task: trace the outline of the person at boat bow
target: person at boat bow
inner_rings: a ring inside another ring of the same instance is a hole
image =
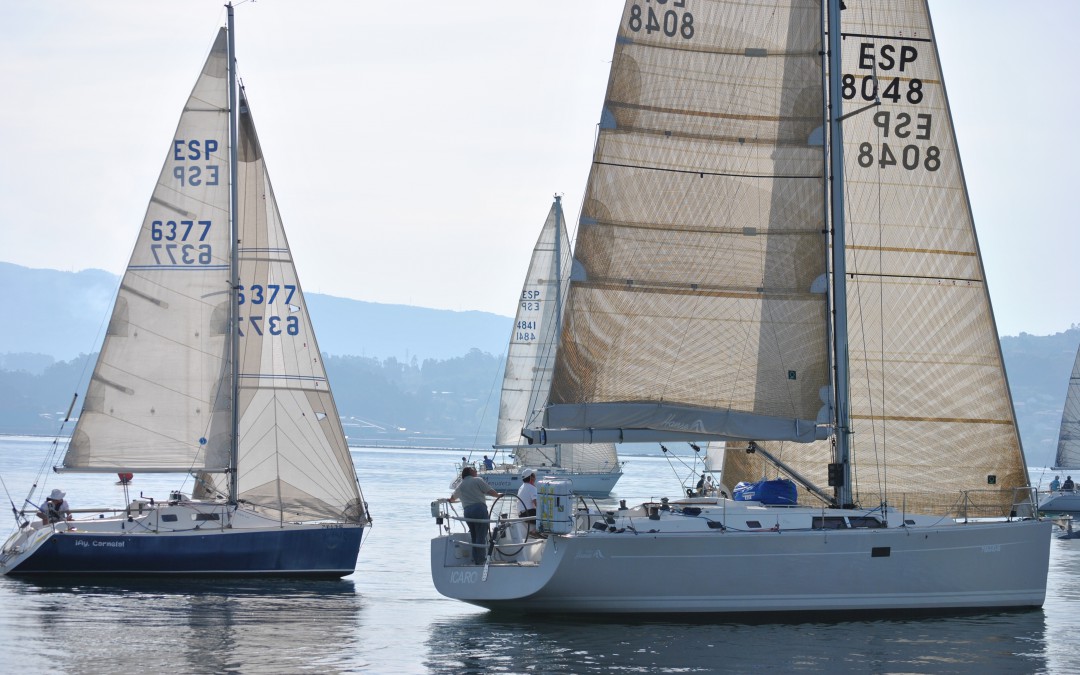
[[[1071,492],[1074,491],[1075,487],[1074,483],[1070,476],[1067,476],[1064,482],[1061,487],[1062,491],[1067,491]]]
[[[1061,487],[1060,477],[1056,475],[1050,484],[1050,490],[1053,492],[1059,491]]]
[[[51,494],[46,499],[44,509],[38,512],[39,519],[40,517],[44,526],[46,525],[72,519],[71,510],[69,505],[65,498],[66,493],[57,488],[52,490]]]
[[[466,466],[462,471],[461,480],[448,501],[452,502],[460,500],[463,506],[463,514],[467,521],[473,546],[472,551],[472,559],[475,564],[482,565],[486,559],[486,547],[489,523],[486,496],[500,497],[501,495],[487,484],[483,479],[478,477],[475,468]]]

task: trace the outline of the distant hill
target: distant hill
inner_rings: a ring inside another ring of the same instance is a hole
[[[512,318],[479,311],[462,312],[367,302],[311,293],[306,296],[321,351],[329,354],[365,356],[382,359],[392,357],[403,361],[460,357],[473,349],[496,355],[505,354]],[[60,361],[98,350],[119,280],[117,276],[101,270],[73,272],[31,268],[0,262],[0,286],[7,301],[9,328],[0,332],[0,368],[17,369],[18,365],[5,362],[5,354],[46,355]]]
[[[484,312],[460,312],[366,302],[310,293],[307,297],[321,351],[334,357],[328,364],[342,414],[364,419],[363,429],[407,427],[429,433],[491,433],[497,406],[497,381],[513,319]],[[19,420],[49,418],[70,399],[70,388],[83,368],[74,358],[97,351],[118,278],[99,269],[73,273],[0,263],[0,286],[8,303],[9,329],[0,333],[0,433],[26,431]],[[1001,344],[1028,465],[1049,466],[1053,461],[1066,389],[1080,339],[1080,325],[1051,336],[1020,335],[1002,337]]]

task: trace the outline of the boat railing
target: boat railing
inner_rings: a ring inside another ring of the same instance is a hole
[[[1036,517],[1037,488],[1026,486],[1005,491],[988,489],[963,491],[957,518],[964,521],[990,519],[1002,519],[1009,520]],[[1010,497],[1007,501],[1003,501],[1003,492]]]

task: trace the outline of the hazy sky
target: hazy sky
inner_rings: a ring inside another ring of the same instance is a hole
[[[370,301],[512,315],[533,244],[556,192],[562,194],[569,220],[576,222],[606,82],[622,0],[551,0],[547,2],[412,0],[401,2],[259,0],[237,6],[238,61],[305,290]],[[180,113],[224,14],[221,0],[0,2],[0,261],[74,271],[94,266],[119,274],[126,263]],[[1080,240],[1077,207],[1080,190],[1076,31],[1080,23],[1080,1],[931,0],[930,4],[999,329],[1003,335],[1054,333],[1080,322]]]

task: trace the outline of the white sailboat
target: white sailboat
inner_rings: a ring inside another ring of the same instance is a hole
[[[571,481],[577,494],[599,497],[608,496],[623,473],[614,443],[582,444],[557,444],[550,447],[530,446],[520,433],[527,419],[546,402],[551,382],[551,372],[555,356],[555,341],[561,329],[562,306],[571,272],[570,245],[561,206],[561,198],[556,196],[535,246],[526,278],[518,300],[514,324],[511,332],[500,400],[500,411],[496,434],[495,452],[511,452],[513,461],[488,469],[478,468],[479,475],[498,492],[516,492],[521,484],[521,473],[530,468],[537,474],[537,480],[554,477]]]
[[[435,509],[444,531],[431,541],[431,576],[440,594],[482,606],[510,611],[596,613],[919,611],[1040,606],[1045,598],[1051,523],[1037,518],[1016,426],[926,2],[903,0],[792,0],[772,3],[693,0],[657,4],[627,0],[621,21],[574,253],[575,264],[547,407],[522,432],[541,445],[568,442],[725,441],[723,481],[760,480],[765,459],[777,476],[800,483],[795,507],[715,497],[676,497],[608,511],[589,508],[558,480],[540,483],[539,538],[509,542],[501,520],[492,556],[483,567],[470,564],[468,540],[445,503]]]
[[[197,499],[178,490],[162,500],[138,499],[76,519],[39,525],[35,513],[42,501],[32,493],[0,555],[0,571],[6,574],[188,574],[338,577],[353,573],[363,532],[370,521],[318,348],[244,91],[236,85],[233,10],[228,5],[228,27],[221,29],[184,108],[128,264],[82,410],[58,472],[198,474]]]
[[[1057,450],[1052,471],[1066,473],[1070,477],[1075,474],[1074,483],[1080,479],[1080,349],[1078,349],[1070,377],[1060,428]],[[1080,492],[1074,490],[1063,490],[1059,489],[1047,492],[1040,497],[1039,511],[1052,514],[1080,515]]]

